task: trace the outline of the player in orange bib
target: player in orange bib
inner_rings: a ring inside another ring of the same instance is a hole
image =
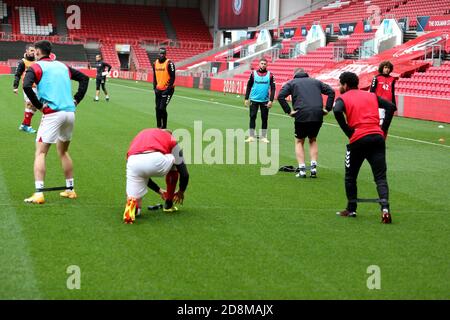
[[[166,58],[166,48],[160,48],[159,57],[152,66],[154,75],[153,78],[153,86],[155,94],[156,116],[157,127],[163,129],[167,128],[167,120],[168,118],[167,107],[169,103],[174,92],[175,72],[175,67],[174,63],[170,60]]]
[[[18,63],[14,79],[13,88],[13,93],[18,94],[19,81],[25,77],[25,71],[35,63],[35,49],[32,44],[28,44],[25,49],[26,49],[24,56]],[[36,133],[36,130],[32,128],[31,121],[36,109],[32,104],[24,92],[25,109],[23,121],[19,127],[19,130],[32,134]],[[33,91],[37,94],[35,83],[33,86]]]

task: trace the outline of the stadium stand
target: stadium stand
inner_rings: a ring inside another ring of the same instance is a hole
[[[104,61],[108,62],[114,69],[120,69],[120,61],[117,54],[115,47],[115,44],[107,43],[103,43],[101,47],[101,53],[103,57]]]
[[[321,68],[331,63],[334,63],[334,46],[339,45],[339,43],[330,43],[328,46],[320,48],[305,55],[290,59],[278,59],[271,63],[269,61],[269,70],[273,72],[276,77],[276,82],[285,82],[292,79],[294,70],[300,67],[304,69],[306,72],[310,72],[316,69]],[[244,80],[248,80],[251,70],[249,70],[241,74],[234,77],[237,79]],[[251,69],[257,69],[259,61],[256,58],[252,63]]]
[[[354,32],[356,33],[351,34],[348,38],[343,40],[345,47],[345,53],[350,54],[356,51],[361,46],[363,42],[367,40],[372,39],[375,37],[375,32],[364,32],[358,33]]]
[[[148,56],[147,51],[138,45],[135,45],[131,47],[132,52],[132,58],[137,70],[146,70],[150,71],[152,68],[151,63]]]
[[[107,43],[118,43],[135,44],[141,39],[163,40],[167,39],[167,35],[161,22],[160,17],[160,7],[142,6],[119,5],[92,3],[79,3],[80,8],[83,13],[83,21],[81,29],[73,29],[69,30],[69,35],[77,36],[92,39],[100,40]]]
[[[2,2],[0,2],[0,22],[4,21],[2,20],[6,18],[7,18],[8,14],[7,10],[7,6],[6,3]]]
[[[396,85],[396,90],[397,94],[419,96],[429,96],[450,98],[450,61],[446,61],[439,67],[431,67],[425,72],[417,72],[412,75],[411,78],[400,78]]]
[[[409,18],[409,27],[413,28],[417,26],[417,16],[444,15],[449,13],[449,0],[439,0],[431,2],[427,2],[426,6],[421,0],[374,0],[370,1],[360,0],[352,0],[350,1],[337,1],[333,4],[314,11],[297,18],[285,24],[283,27],[284,29],[303,26],[309,29],[314,22],[320,22],[324,29],[328,24],[334,24],[334,32],[339,33],[339,23],[348,23],[361,21],[365,19],[370,15],[378,10],[381,15],[381,19],[388,17],[393,17],[397,19],[405,18]]]
[[[6,0],[1,2],[0,13],[0,22],[11,24],[13,33],[1,39],[9,41],[22,41],[33,42],[41,39],[45,36],[54,43],[71,43],[75,41],[79,43],[96,42],[101,43],[101,51],[116,69],[121,66],[114,48],[114,44],[128,44],[132,46],[133,50],[131,57],[136,68],[146,70],[151,66],[146,52],[142,45],[166,46],[171,59],[176,62],[189,58],[212,48],[212,38],[199,10],[190,8],[175,8],[165,9],[176,32],[176,39],[169,39],[161,18],[162,7],[152,6],[98,3],[77,3],[83,13],[81,29],[61,30],[62,34],[58,36],[56,13],[61,9],[66,9],[72,3],[65,3],[56,1]]]
[[[177,62],[184,60],[188,58],[199,54],[205,51],[205,49],[201,48],[191,48],[189,49],[185,48],[169,47],[167,50],[167,55],[172,61]]]
[[[36,2],[27,0],[23,1],[13,0],[7,0],[2,2],[11,8],[11,19],[8,19],[12,26],[13,33],[17,34],[34,35],[40,35],[45,36],[52,35],[57,31],[53,28],[56,24],[54,13],[54,3],[49,1],[41,2],[36,7]]]
[[[177,39],[181,41],[198,42],[211,42],[212,38],[206,25],[205,24],[200,12],[198,9],[184,8],[168,8],[168,14],[176,33]],[[189,16],[189,19],[185,18]]]
[[[407,1],[402,1],[400,5],[386,12],[384,16],[388,14],[393,17],[397,19],[408,17],[409,19],[409,27],[417,27],[417,17],[422,16],[443,15],[447,14],[450,7],[450,2],[447,0],[436,0],[425,3],[420,0],[409,0]]]

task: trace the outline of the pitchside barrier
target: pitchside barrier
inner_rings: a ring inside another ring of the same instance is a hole
[[[397,95],[398,116],[424,120],[429,120],[450,123],[450,100],[443,98],[425,97],[401,95]],[[227,94],[245,95],[247,81],[229,79],[205,78],[188,76],[177,76],[175,85],[181,87],[196,88],[220,92]],[[113,70],[109,73],[111,78],[151,82],[153,81],[153,74],[148,72],[123,71]],[[79,69],[91,78],[96,78],[96,69]],[[11,69],[9,66],[0,64],[0,74],[11,74]],[[282,84],[276,84],[276,92],[280,91]],[[339,97],[339,92],[336,92],[336,97]],[[324,96],[324,101],[327,99]]]
[[[429,120],[450,123],[450,99],[429,97],[425,97],[401,95],[396,95],[397,99],[398,116],[424,120]],[[241,80],[212,78],[206,77],[178,76],[177,74],[175,85],[180,87],[195,88],[232,94],[245,96],[247,81]],[[153,74],[145,72],[123,71],[113,70],[109,73],[111,78],[151,82],[153,81]],[[82,69],[81,71],[93,78],[96,76],[96,69]],[[282,84],[276,84],[276,92],[280,92]],[[341,94],[336,89],[336,98]],[[324,96],[324,104],[326,100],[326,96]]]

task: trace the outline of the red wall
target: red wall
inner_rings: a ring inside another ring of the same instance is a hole
[[[0,66],[0,74],[11,74],[11,68],[9,66],[1,65]]]
[[[404,96],[403,116],[417,119],[428,120],[450,123],[450,100],[434,98],[416,97]],[[210,78],[210,87],[206,87],[207,90],[240,95],[245,95],[247,81],[240,80],[226,79]],[[152,82],[152,75],[143,73],[131,72],[120,72],[111,73],[111,77],[133,80],[138,80]],[[186,76],[176,76],[175,86],[194,88],[194,77]],[[96,77],[96,71],[92,69],[82,69],[81,71],[91,77]],[[205,79],[196,86],[201,89],[205,89]],[[281,88],[281,84],[277,84],[276,91],[279,92]],[[339,96],[338,91],[335,97]],[[2,69],[0,65],[0,74]],[[326,101],[326,97],[324,97],[324,102]]]
[[[435,99],[422,97],[418,97],[404,96],[404,105],[403,116],[417,119],[421,119],[437,121],[443,122],[450,123],[450,100],[442,99]]]

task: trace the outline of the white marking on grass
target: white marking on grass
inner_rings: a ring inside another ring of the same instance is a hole
[[[70,205],[65,204],[65,207],[84,208],[122,208],[123,204],[112,205],[109,203],[83,203],[77,202],[76,204]],[[336,211],[336,207],[328,208],[303,208],[299,209],[299,207],[284,207],[282,208],[284,211],[307,212],[331,212],[333,217]],[[232,208],[242,210],[249,210],[262,211],[270,209],[279,210],[280,208],[279,206],[270,207],[268,206],[261,207],[249,206],[238,206]],[[210,210],[227,210],[230,208],[227,206],[211,206],[195,205],[195,211],[199,209]],[[429,214],[442,214],[442,210],[413,210],[407,209],[408,213],[415,213],[420,214],[424,213]],[[56,207],[61,208],[61,203],[46,203],[44,207]],[[18,205],[1,203],[0,207],[22,207],[22,205]],[[163,212],[160,210],[148,210],[148,212]],[[60,213],[54,213],[54,215],[65,215],[66,213],[58,214]],[[396,212],[396,214],[401,213],[406,211],[402,210]],[[194,208],[190,206],[185,208],[188,210]],[[180,214],[184,213],[183,212],[183,207],[181,207]],[[359,204],[362,206],[368,204]],[[371,213],[367,213],[367,215],[372,215]],[[144,205],[144,209],[147,208]],[[380,214],[377,211],[376,214]],[[155,205],[157,202],[155,200]],[[144,210],[144,215],[146,211]]]
[[[415,139],[394,135],[389,134],[389,138],[390,137],[397,139],[402,140],[435,146],[447,148],[450,148],[450,145],[446,145]],[[211,105],[211,101],[179,95],[174,95],[174,98],[177,97],[189,100],[201,102]],[[150,93],[149,89],[138,88],[120,84],[113,83],[109,83],[109,84],[146,92]],[[222,103],[218,102],[214,102],[214,105],[220,105],[236,109],[245,110],[249,110],[245,107],[243,107]],[[272,113],[271,112],[271,116],[277,116],[287,118],[291,118],[290,116],[282,114]],[[324,122],[324,125],[335,127],[339,127],[339,125],[331,123]]]
[[[22,228],[17,217],[16,211],[13,206],[7,189],[2,171],[0,170],[0,201],[3,207],[0,214],[0,241],[2,244],[2,252],[0,255],[0,281],[1,285],[0,294],[0,299],[40,299],[40,294],[34,273],[32,261],[29,254],[27,241],[23,234]]]

